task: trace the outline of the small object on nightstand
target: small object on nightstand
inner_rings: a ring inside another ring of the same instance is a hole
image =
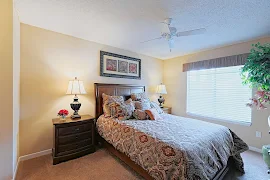
[[[81,104],[78,100],[78,99],[77,95],[82,94],[86,94],[85,87],[84,89],[83,81],[79,81],[76,76],[74,80],[69,81],[68,89],[67,90],[66,94],[70,94],[75,95],[72,103],[70,103],[71,108],[75,111],[74,112],[72,116],[70,117],[73,119],[82,117],[78,114],[78,112],[81,106]]]
[[[68,110],[64,109],[63,109],[59,110],[59,111],[57,115],[60,117],[61,120],[65,120],[68,114],[69,114]]]
[[[83,156],[87,154],[95,152],[95,145],[94,147],[95,141],[95,118],[89,115],[82,115],[81,117],[75,120],[67,117],[65,121],[62,121],[58,118],[52,119],[54,127],[53,156],[53,165],[76,158]]]
[[[171,109],[173,108],[169,107],[163,107],[162,109],[164,113],[171,114]]]
[[[162,98],[162,94],[167,94],[166,88],[165,85],[161,84],[157,86],[156,93],[159,93],[160,95],[158,99],[159,104],[160,103],[159,105],[162,109],[162,106],[163,108],[162,103],[164,104],[165,100],[163,96]]]

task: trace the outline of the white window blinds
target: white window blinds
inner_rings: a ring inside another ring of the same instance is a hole
[[[190,114],[204,117],[230,121],[251,124],[251,109],[248,107],[246,107],[246,102],[250,99],[252,94],[252,90],[247,86],[242,85],[242,81],[240,75],[240,70],[241,66],[235,66],[231,67],[220,68],[191,71],[187,71],[187,113]]]

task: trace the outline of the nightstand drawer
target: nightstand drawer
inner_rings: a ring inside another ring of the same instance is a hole
[[[85,124],[75,126],[74,124],[74,126],[59,128],[58,132],[59,134],[59,136],[63,136],[72,134],[77,133],[81,133],[87,131],[91,131],[93,124],[91,123],[87,123]]]
[[[75,143],[64,145],[59,145],[58,148],[58,153],[69,151],[74,150],[85,147],[86,146],[94,145],[92,143],[92,139],[90,138],[86,140],[85,140]]]
[[[58,140],[60,146],[61,145],[65,145],[67,144],[76,142],[84,140],[91,138],[92,134],[91,134],[92,132],[91,131],[87,131],[85,132],[73,135],[61,136],[60,136]]]

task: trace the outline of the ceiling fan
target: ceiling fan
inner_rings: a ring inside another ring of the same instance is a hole
[[[161,23],[165,25],[164,29],[165,28],[163,32],[162,32],[160,37],[148,40],[142,42],[140,43],[145,43],[151,41],[161,39],[165,39],[167,40],[169,45],[170,51],[171,53],[171,50],[174,46],[174,38],[177,37],[186,36],[202,34],[206,32],[206,30],[205,28],[201,28],[187,31],[179,32],[176,31],[178,30],[174,27],[171,27],[172,18],[168,18],[164,20],[165,21]]]

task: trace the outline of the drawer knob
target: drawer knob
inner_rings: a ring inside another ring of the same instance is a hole
[[[78,136],[74,137],[77,139],[78,139]]]
[[[81,129],[79,128],[74,129],[77,131],[78,131]]]

